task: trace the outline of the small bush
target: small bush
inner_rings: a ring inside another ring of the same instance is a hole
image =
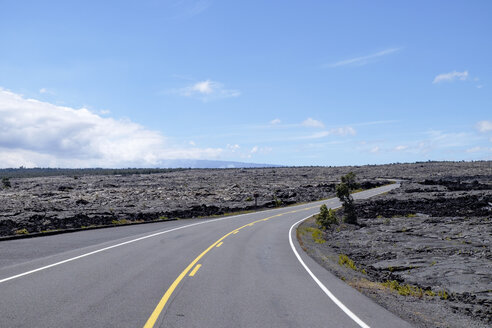
[[[11,185],[10,181],[8,177],[3,177],[2,179],[2,183],[4,188],[10,188],[11,186]]]
[[[354,262],[348,256],[343,254],[339,254],[339,258],[338,263],[340,266],[344,266],[353,270],[358,271],[358,269]]]
[[[321,228],[325,229],[329,228],[332,224],[337,224],[337,218],[334,210],[330,209],[329,210],[325,204],[322,204],[320,208],[320,212],[317,216],[316,218],[316,222]]]

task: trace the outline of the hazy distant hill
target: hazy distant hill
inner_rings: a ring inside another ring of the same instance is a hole
[[[188,160],[184,159],[182,160],[172,160],[162,161],[160,167],[167,168],[240,168],[263,167],[280,167],[280,165],[264,164],[252,163],[236,162],[228,161],[206,160]]]
[[[75,177],[85,175],[118,175],[147,174],[162,173],[179,170],[188,169],[212,169],[235,168],[270,167],[281,167],[278,165],[262,164],[224,161],[202,160],[168,160],[161,163],[159,167],[147,168],[121,168],[117,169],[109,168],[22,168],[12,168],[0,169],[0,178],[21,178],[36,177],[59,176],[73,176]]]

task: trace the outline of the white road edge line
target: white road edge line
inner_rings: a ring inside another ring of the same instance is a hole
[[[353,320],[362,328],[371,328],[365,323],[358,317],[330,292],[326,286],[315,276],[302,259],[296,249],[293,243],[292,238],[292,231],[294,227],[303,221],[311,217],[316,213],[311,215],[298,221],[291,226],[289,230],[289,242],[292,249],[297,258],[304,268],[318,285],[331,300],[342,310]]]
[[[8,281],[44,270],[70,262],[92,255],[125,245],[164,234],[166,233],[199,225],[223,220],[230,219],[253,214],[262,213],[273,211],[279,209],[273,209],[260,212],[247,213],[238,215],[209,220],[201,222],[191,224],[175,228],[168,230],[155,233],[145,236],[110,246],[87,253],[74,257],[51,264],[15,275],[2,279],[0,279],[0,284]],[[311,205],[328,201],[329,200],[323,200],[317,201],[311,203],[298,205],[298,206]]]

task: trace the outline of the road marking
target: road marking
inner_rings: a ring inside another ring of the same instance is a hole
[[[238,233],[242,229],[250,225],[251,223],[242,226],[230,232],[223,236],[211,245],[189,264],[181,273],[171,285],[159,302],[144,326],[144,328],[153,328],[156,322],[169,299],[179,284],[195,264],[213,248],[215,247],[230,235]],[[294,213],[298,211],[290,211],[268,217],[267,219],[284,215]],[[311,206],[313,207],[308,207],[300,210],[307,210],[310,210],[318,206]],[[262,222],[266,219],[261,219],[253,222],[252,223]]]
[[[219,242],[221,243],[218,243],[216,247],[220,247],[223,243],[224,242]]]
[[[250,215],[272,211],[277,209],[273,209],[260,212],[248,213],[204,221],[191,224],[167,230],[155,233],[110,246],[106,247],[90,252],[54,263],[28,271],[15,275],[6,278],[0,279],[0,284],[5,282],[25,276],[54,267],[77,260],[118,247],[130,244],[139,241],[158,236],[167,233],[203,224],[206,224],[218,221],[228,220],[243,216]],[[312,203],[321,203],[327,200],[323,200],[321,201],[317,201]],[[304,204],[298,206],[304,206]]]
[[[310,216],[298,221],[291,226],[289,230],[289,242],[292,249],[297,258],[301,264],[311,277],[332,301],[362,328],[371,328],[359,318],[339,300],[335,297],[321,281],[315,276],[302,259],[296,249],[293,243],[292,238],[292,231],[294,227],[303,221],[313,216],[314,215],[310,215]]]
[[[200,268],[201,266],[201,264],[197,264],[194,269],[193,269],[189,275],[191,277],[193,277]]]

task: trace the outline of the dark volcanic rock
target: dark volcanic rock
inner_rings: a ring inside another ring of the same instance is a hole
[[[396,280],[401,284],[409,284],[437,294],[446,292],[447,298],[442,300],[438,297],[409,300],[402,296],[398,299],[382,302],[388,307],[420,327],[489,327],[492,322],[492,170],[490,166],[484,168],[482,175],[447,176],[437,179],[423,179],[419,177],[404,181],[399,189],[365,200],[356,202],[356,208],[359,218],[359,226],[344,225],[325,231],[326,242],[322,245],[312,244],[310,252],[327,258],[345,254],[356,263],[357,267],[366,273],[363,277],[379,282]],[[368,293],[383,299],[388,297],[384,292],[372,290]],[[352,273],[343,272],[345,278]],[[443,170],[443,175],[451,173]],[[320,261],[325,267],[327,262]]]

